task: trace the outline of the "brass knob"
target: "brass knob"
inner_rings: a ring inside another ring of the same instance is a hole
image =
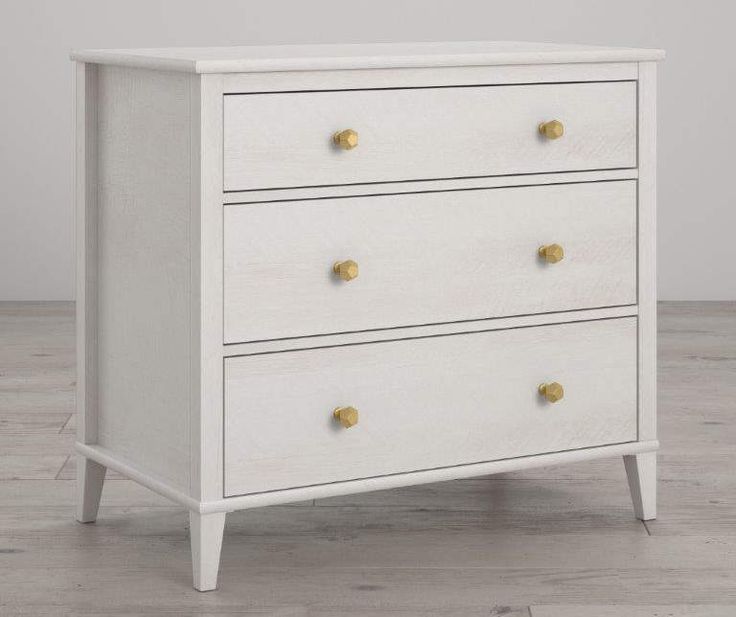
[[[345,281],[350,281],[358,277],[359,271],[358,264],[352,260],[348,260],[344,261],[338,262],[333,265],[333,272]]]
[[[347,407],[339,407],[334,410],[333,417],[345,428],[349,428],[357,424],[359,419],[359,415],[358,410],[349,406]]]
[[[557,402],[564,397],[564,390],[562,385],[557,382],[551,382],[549,383],[543,383],[538,386],[538,391],[548,402],[553,403]]]
[[[552,264],[557,263],[564,258],[564,250],[562,246],[558,244],[542,245],[538,250],[538,255],[547,262]]]
[[[557,120],[552,120],[550,121],[540,123],[538,127],[540,133],[545,137],[552,140],[560,138],[564,135],[564,127],[563,123]]]
[[[345,150],[350,150],[358,146],[358,133],[352,129],[347,129],[335,133],[333,136],[333,142],[339,147]]]

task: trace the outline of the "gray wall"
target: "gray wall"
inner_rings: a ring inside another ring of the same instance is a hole
[[[0,299],[72,299],[74,282],[72,186],[72,66],[66,55],[74,47],[133,47],[423,40],[532,40],[666,48],[668,56],[660,71],[659,298],[736,300],[736,258],[731,254],[736,215],[731,164],[736,131],[736,86],[733,45],[734,3],[726,1],[624,0],[557,0],[553,3],[527,0],[388,0],[308,0],[277,1],[196,0],[0,0],[0,44],[4,53],[0,107]]]

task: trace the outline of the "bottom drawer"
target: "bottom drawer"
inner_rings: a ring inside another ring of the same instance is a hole
[[[627,318],[474,333],[228,358],[225,362],[225,496],[281,489],[637,440],[637,321]],[[346,429],[333,416],[333,409],[348,406],[358,409],[358,423]],[[559,382],[564,387],[564,397],[553,404],[538,392],[539,383]]]

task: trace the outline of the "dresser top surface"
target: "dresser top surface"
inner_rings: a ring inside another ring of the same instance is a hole
[[[70,59],[85,62],[198,73],[265,72],[352,69],[508,65],[574,63],[593,62],[631,62],[661,60],[664,56],[663,50],[582,45],[507,41],[470,41],[466,42],[438,42],[258,46],[74,50]]]

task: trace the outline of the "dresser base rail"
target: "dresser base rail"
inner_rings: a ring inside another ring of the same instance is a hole
[[[352,494],[494,474],[602,458],[633,455],[656,451],[659,447],[658,440],[625,443],[469,464],[338,482],[327,484],[256,493],[216,500],[201,502],[162,481],[151,476],[103,447],[78,443],[74,446],[79,454],[123,475],[194,512],[205,514],[220,512],[228,512],[300,501]]]

